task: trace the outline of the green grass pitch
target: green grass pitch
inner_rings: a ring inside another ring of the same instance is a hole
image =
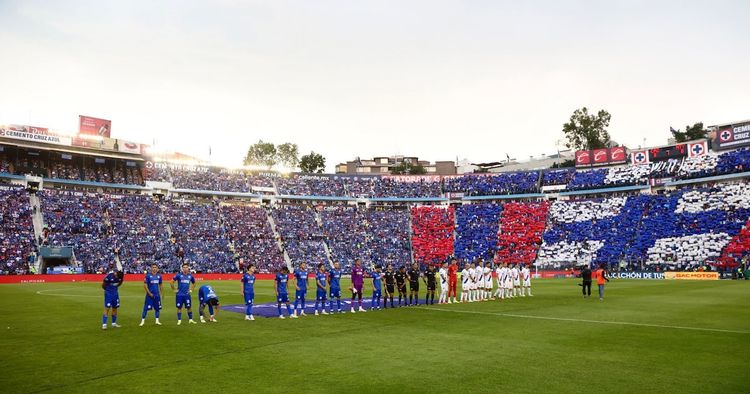
[[[294,392],[391,393],[414,392],[623,392],[725,393],[750,391],[747,376],[750,347],[750,282],[723,281],[703,282],[613,280],[608,286],[605,300],[581,299],[575,280],[535,280],[533,298],[455,305],[446,305],[285,320],[260,318],[253,322],[243,321],[243,314],[223,311],[217,324],[176,325],[173,294],[164,296],[161,328],[154,325],[151,313],[145,327],[138,327],[144,294],[141,283],[126,282],[121,291],[120,323],[124,327],[102,331],[100,325],[103,296],[98,283],[85,283],[0,285],[0,384],[3,392]],[[223,304],[241,304],[240,282],[212,281]],[[261,281],[256,286],[256,304],[273,301],[271,282]]]

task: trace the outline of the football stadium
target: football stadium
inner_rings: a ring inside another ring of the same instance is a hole
[[[46,3],[10,1],[0,6],[0,38],[7,38],[6,63],[0,66],[0,297],[0,382],[3,392],[614,392],[735,393],[750,391],[745,372],[750,356],[750,130],[747,67],[728,66],[720,74],[709,68],[749,60],[748,5],[741,2],[656,5],[539,2],[532,5],[474,2],[332,2]],[[640,73],[640,63],[688,54],[708,59],[682,59],[680,65],[650,65]],[[723,30],[696,24],[722,18]],[[675,25],[692,31],[676,37]],[[553,55],[556,65],[538,62]]]

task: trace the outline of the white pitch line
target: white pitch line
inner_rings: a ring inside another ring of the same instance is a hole
[[[475,311],[458,310],[437,308],[433,307],[428,307],[424,308],[414,308],[418,310],[426,310],[457,313],[486,315],[530,319],[558,321],[601,324],[644,327],[673,329],[712,332],[743,334],[750,334],[750,331],[719,329],[695,327],[663,325],[656,324],[613,321],[606,321],[583,319],[565,318],[527,315],[504,313],[498,313]]]

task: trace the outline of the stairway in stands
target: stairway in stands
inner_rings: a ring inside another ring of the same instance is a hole
[[[275,221],[268,208],[265,210],[267,219],[275,238],[278,248],[282,252],[284,260],[286,264],[291,273],[293,270],[293,266],[290,258],[286,250],[283,245],[280,234],[277,229]],[[275,182],[274,185],[275,188]]]
[[[333,260],[332,253],[330,249],[326,238],[322,242],[328,262],[330,267],[333,268]],[[323,225],[322,218],[319,212],[316,209],[315,214],[315,218],[317,225],[318,223],[319,228],[323,229]]]
[[[32,220],[34,232],[34,240],[38,248],[40,245],[39,241],[41,238],[43,233],[44,223],[40,200],[35,193],[29,193],[29,200],[32,211]],[[33,267],[35,272],[41,272],[42,258],[38,257],[35,263],[35,267]]]

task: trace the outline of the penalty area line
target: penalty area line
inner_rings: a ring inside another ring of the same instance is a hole
[[[684,326],[662,325],[658,324],[640,323],[616,321],[608,321],[584,319],[567,318],[540,316],[506,313],[500,313],[476,311],[458,310],[430,307],[415,309],[419,310],[424,310],[444,312],[483,315],[517,318],[555,321],[600,324],[642,327],[671,329],[697,331],[710,332],[730,333],[737,334],[750,334],[750,331],[732,330]]]

